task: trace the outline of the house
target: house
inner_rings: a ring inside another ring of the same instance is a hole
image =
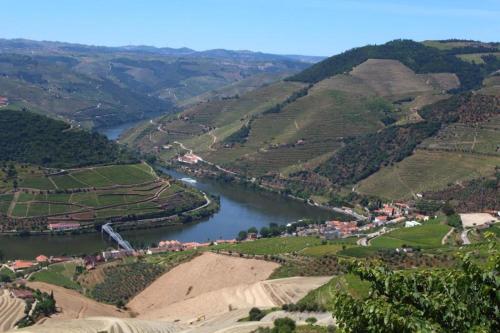
[[[48,229],[52,231],[62,231],[75,230],[80,228],[80,224],[78,223],[51,223],[49,224],[48,225]]]
[[[168,251],[172,251],[176,252],[179,251],[183,251],[185,248],[185,246],[180,242],[176,240],[169,240],[165,241],[160,241],[158,245],[159,247],[164,249]]]
[[[394,224],[400,223],[406,221],[406,217],[402,216],[400,217],[398,217],[387,222],[387,223]]]
[[[37,265],[36,263],[30,261],[16,260],[15,261],[11,266],[11,268],[15,271],[20,271],[31,268]]]
[[[185,155],[178,157],[178,161],[183,163],[190,164],[196,164],[201,161],[203,161],[203,159],[197,155],[190,153],[185,154]]]
[[[35,258],[35,260],[39,263],[45,263],[49,261],[49,258],[47,256],[43,255],[40,255]]]
[[[383,215],[378,215],[380,216],[376,216],[374,220],[374,223],[378,225],[383,224],[385,224],[386,223],[388,219],[387,216]]]
[[[418,221],[427,221],[429,220],[429,216],[425,215],[417,214],[416,216],[415,214],[415,219]]]
[[[184,245],[187,250],[192,249],[196,249],[200,247],[207,247],[211,244],[210,243],[206,243],[190,242],[186,242],[188,243],[184,243]]]
[[[83,259],[86,270],[90,270],[95,269],[98,260],[96,256],[87,256]]]
[[[256,234],[258,233],[248,233],[247,236],[247,238],[245,239],[250,240],[256,240],[258,235]]]
[[[0,96],[0,106],[4,106],[8,105],[8,98],[6,97]]]
[[[53,257],[55,256],[51,257],[49,261],[52,263],[60,263],[70,261],[74,259],[70,257]]]
[[[416,221],[406,221],[405,223],[405,227],[407,228],[412,227],[419,226],[422,224]]]
[[[338,230],[328,230],[323,233],[325,239],[327,240],[331,240],[340,238],[342,235],[340,231]]]

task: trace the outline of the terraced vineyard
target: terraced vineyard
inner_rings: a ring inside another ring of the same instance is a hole
[[[409,198],[417,194],[427,190],[437,190],[445,188],[459,182],[493,174],[496,166],[500,164],[500,156],[488,156],[466,153],[437,151],[417,150],[413,155],[396,164],[384,168],[359,183],[359,187],[356,190],[361,193],[378,195],[384,198],[390,199]]]
[[[14,327],[17,322],[24,317],[25,302],[20,299],[11,297],[10,293],[6,290],[0,288],[0,332],[8,331]]]
[[[202,195],[195,190],[157,176],[150,166],[144,163],[142,164],[103,166],[62,171],[56,174],[46,174],[44,170],[38,170],[19,179],[19,187],[17,192],[0,195],[0,210],[13,219],[45,218],[51,221],[69,221],[85,223],[92,223],[97,220],[135,216],[133,218],[149,218],[172,215],[202,205],[205,201]],[[0,225],[7,230],[11,227],[8,223]],[[35,227],[43,229],[46,224],[42,224]]]
[[[487,120],[476,124],[465,124],[459,123],[453,124],[445,128],[435,136],[424,141],[420,147],[431,150],[440,150],[468,152],[483,154],[498,155],[500,147],[500,116],[494,116]]]

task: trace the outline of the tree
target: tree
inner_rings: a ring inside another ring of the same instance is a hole
[[[260,321],[265,315],[259,308],[253,307],[249,312],[249,320],[252,321]]]
[[[246,239],[248,234],[247,233],[247,232],[243,230],[239,232],[238,235],[238,240],[244,240]]]
[[[272,329],[272,333],[293,333],[296,327],[295,321],[287,317],[284,318],[279,318],[274,321],[274,328]]]
[[[262,227],[260,230],[260,235],[265,238],[270,236],[270,231],[268,227]]]
[[[371,290],[368,298],[360,300],[345,293],[335,295],[333,301],[333,313],[342,332],[491,332],[500,331],[500,303],[498,292],[500,285],[498,274],[500,267],[500,256],[495,242],[491,242],[489,249],[488,263],[480,266],[473,262],[470,253],[462,256],[460,268],[410,271],[393,271],[378,263],[369,263],[357,261],[345,261],[348,271],[371,283]],[[493,237],[491,233],[485,233],[488,240]]]
[[[308,323],[310,325],[312,325],[316,323],[317,321],[318,320],[314,317],[310,317],[305,320],[307,324]]]
[[[257,228],[256,227],[252,227],[248,229],[248,233],[253,233],[257,234],[258,232]]]
[[[446,202],[441,209],[445,215],[450,216],[456,213],[454,209],[449,202]]]

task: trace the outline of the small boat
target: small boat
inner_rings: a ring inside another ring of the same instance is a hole
[[[180,181],[192,184],[194,184],[198,182],[194,179],[186,177],[182,178],[180,178]]]

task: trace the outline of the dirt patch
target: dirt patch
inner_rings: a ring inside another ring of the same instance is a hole
[[[29,282],[27,285],[31,288],[40,290],[49,293],[53,291],[57,306],[62,311],[51,318],[48,321],[64,319],[77,319],[96,316],[127,317],[129,317],[128,312],[120,311],[115,307],[110,305],[100,303],[86,297],[75,291],[56,286],[41,282]]]
[[[249,284],[267,279],[275,269],[279,267],[279,264],[258,260],[232,257],[210,253],[206,253],[189,262],[179,265],[162,276],[129,302],[128,307],[133,311],[137,313],[145,313],[155,309],[163,308],[171,304],[211,291],[238,285],[243,284]]]
[[[460,214],[460,215],[462,222],[463,227],[466,228],[474,227],[483,225],[490,222],[497,222],[498,220],[497,218],[487,213],[469,213],[467,214]]]
[[[23,300],[17,298],[11,297],[7,290],[0,289],[0,332],[4,332],[9,330],[13,328],[16,322],[24,317],[25,303]]]
[[[309,291],[318,287],[327,282],[331,278],[327,277],[298,277],[255,282],[251,284],[243,284],[204,293],[195,297],[174,303],[162,308],[156,308],[139,315],[139,318],[146,319],[158,319],[170,321],[179,321],[188,324],[213,319],[238,310],[246,312],[253,307],[268,308],[296,302],[306,295]]]

